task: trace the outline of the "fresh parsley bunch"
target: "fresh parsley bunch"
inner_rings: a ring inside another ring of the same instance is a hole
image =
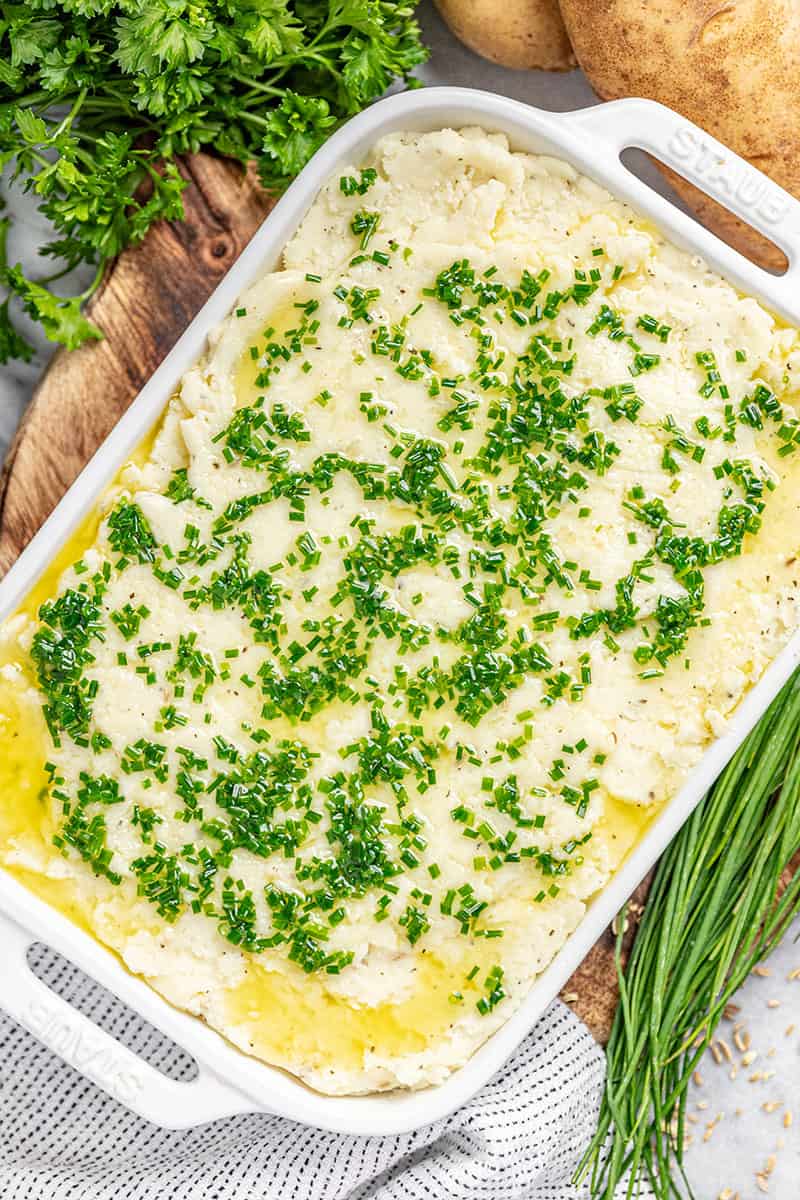
[[[338,124],[377,97],[398,77],[405,79],[426,56],[413,14],[414,0],[28,0],[23,4],[0,4],[0,167],[22,175],[58,234],[41,252],[59,261],[55,273],[41,283],[27,279],[19,266],[8,266],[5,249],[9,217],[0,218],[0,280],[53,340],[71,348],[101,334],[82,314],[82,305],[99,284],[106,263],[127,246],[140,242],[154,220],[183,218],[183,182],[173,156],[206,147],[244,162],[254,159],[265,187],[279,189],[291,179]],[[0,307],[0,361],[31,357],[32,349],[13,326],[7,300]],[[80,263],[96,264],[94,280],[82,295],[66,298],[54,294],[48,286]]]

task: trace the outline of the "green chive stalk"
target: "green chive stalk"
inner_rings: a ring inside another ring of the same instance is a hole
[[[624,916],[620,919],[616,955],[621,998],[607,1049],[607,1078],[597,1131],[576,1173],[575,1182],[589,1180],[593,1200],[612,1200],[621,1181],[627,1179],[626,1197],[634,1198],[647,1183],[661,1200],[694,1196],[682,1166],[687,1092],[692,1073],[710,1043],[728,1001],[754,967],[773,950],[800,909],[800,870],[795,871],[781,892],[782,877],[800,845],[800,671],[786,685],[660,860],[626,971],[622,970],[621,951]]]

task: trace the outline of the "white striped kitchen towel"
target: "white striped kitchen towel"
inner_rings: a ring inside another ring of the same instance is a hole
[[[140,1120],[59,1060],[16,1024],[0,1014],[0,1197],[4,1200],[582,1200],[587,1193],[569,1184],[574,1167],[594,1128],[604,1076],[604,1056],[583,1025],[564,1005],[555,1002],[504,1069],[475,1098],[455,1114],[413,1134],[384,1138],[358,1138],[316,1131],[278,1117],[260,1114],[229,1118],[187,1131],[165,1131]],[[41,946],[32,965],[46,982],[171,1078],[181,1078],[195,1070],[191,1059],[59,956]]]

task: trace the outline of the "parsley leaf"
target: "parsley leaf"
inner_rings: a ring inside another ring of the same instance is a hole
[[[26,312],[41,324],[48,338],[65,346],[72,350],[87,340],[102,338],[100,330],[81,314],[82,297],[64,298],[57,296],[42,285],[28,280],[23,274],[21,265],[11,268],[6,268],[0,277],[12,293],[19,297]]]
[[[263,182],[268,186],[280,185],[299,172],[320,145],[337,122],[336,116],[331,113],[328,101],[321,97],[305,97],[288,91],[277,108],[267,118],[267,129],[262,142],[263,157],[259,165],[259,171]]]
[[[5,364],[11,359],[19,359],[29,362],[34,354],[33,348],[17,330],[12,322],[9,312],[9,302],[7,298],[0,306],[0,363]]]

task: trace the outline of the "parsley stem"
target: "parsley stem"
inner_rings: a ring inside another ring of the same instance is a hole
[[[274,86],[255,79],[235,74],[233,78],[251,91],[280,97],[283,93],[283,89]]]
[[[240,119],[249,123],[255,124],[261,127],[269,128],[269,120],[251,112],[247,111],[240,114]]]
[[[44,286],[48,286],[64,277],[74,269],[74,264],[67,262],[61,269],[53,273],[38,280],[38,282]]]
[[[28,95],[0,103],[0,112],[20,108],[26,108],[33,107],[43,102],[49,105],[55,102],[49,91],[39,90]],[[67,102],[65,98],[60,100],[61,104]]]
[[[94,276],[89,285],[80,294],[81,300],[86,300],[95,292],[103,277],[106,269],[106,261],[101,261],[98,265]]]
[[[77,117],[84,103],[88,93],[87,89],[83,88],[78,94],[68,113],[67,113],[51,136],[55,138],[69,130]]]

